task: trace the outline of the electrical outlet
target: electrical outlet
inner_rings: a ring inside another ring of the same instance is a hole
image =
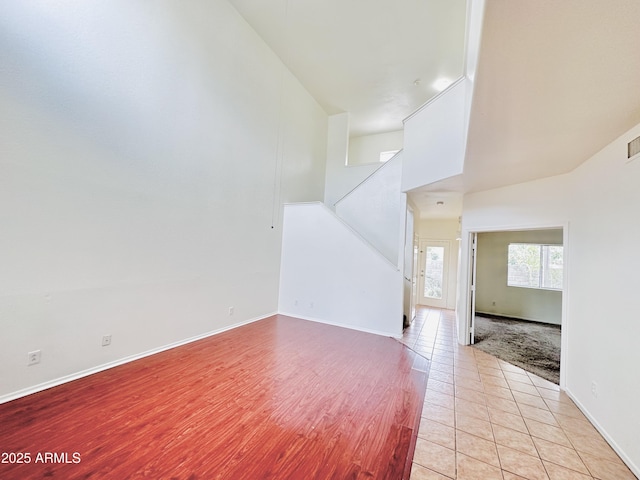
[[[234,307],[232,306],[230,306],[228,310],[228,315],[231,316],[234,314]]]
[[[29,366],[34,365],[40,363],[41,357],[41,350],[34,350],[36,351],[28,352],[28,361],[27,365]]]
[[[591,392],[593,396],[597,398],[598,396],[598,386],[596,382],[594,381],[592,381],[591,386]]]
[[[102,338],[102,345],[103,347],[108,346],[111,344],[112,337],[109,333],[109,335],[104,335]]]

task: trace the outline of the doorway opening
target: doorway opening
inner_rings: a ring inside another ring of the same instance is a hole
[[[475,347],[555,383],[560,384],[560,374],[562,343],[564,248],[564,233],[562,228],[481,232],[472,234],[470,289],[470,341]]]

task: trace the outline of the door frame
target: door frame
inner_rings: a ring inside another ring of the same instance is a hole
[[[472,346],[475,342],[475,325],[476,323],[475,318],[476,298],[477,260],[477,232],[469,233],[469,242],[470,246],[469,251],[470,277],[469,275],[469,298],[467,315],[469,319],[469,341]]]
[[[568,269],[570,256],[569,245],[569,222],[562,223],[506,226],[464,229],[462,233],[461,258],[466,260],[466,264],[459,266],[460,270],[458,290],[460,294],[458,301],[458,326],[458,340],[460,344],[469,345],[472,333],[473,321],[471,314],[471,302],[474,301],[471,290],[472,286],[471,281],[472,276],[475,277],[475,263],[472,259],[473,240],[477,233],[494,232],[503,232],[527,230],[563,229],[563,288],[561,312],[561,326],[560,389],[566,389],[566,363],[568,348],[568,341],[572,327],[567,315],[570,282]]]
[[[406,324],[410,325],[415,317],[415,302],[414,287],[413,280],[416,274],[415,270],[414,253],[415,248],[414,245],[416,235],[414,210],[412,206],[407,203],[405,214],[405,225],[403,239],[402,261],[403,269],[403,312],[406,317]]]

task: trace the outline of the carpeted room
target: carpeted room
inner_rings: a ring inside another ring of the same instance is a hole
[[[478,232],[476,270],[476,298],[475,347],[492,354],[555,383],[559,383],[561,330],[562,316],[562,253],[563,229],[544,229],[498,232]],[[535,254],[536,245],[540,253],[540,262],[528,262],[533,264],[524,270],[515,265],[520,261],[514,258],[514,249],[521,245],[525,247],[530,256]],[[548,253],[549,248],[560,254],[553,262]]]

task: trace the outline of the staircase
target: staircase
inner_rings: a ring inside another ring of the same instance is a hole
[[[321,203],[285,205],[284,212],[279,305],[279,313],[398,338],[402,335],[404,303],[403,294],[404,278],[412,275],[406,270],[412,262],[404,262],[405,242],[413,242],[413,234],[406,233],[407,192],[446,179],[461,177],[464,171],[466,143],[484,6],[484,0],[469,0],[465,75],[421,107],[404,121],[404,149],[363,181],[335,204],[335,213]]]

